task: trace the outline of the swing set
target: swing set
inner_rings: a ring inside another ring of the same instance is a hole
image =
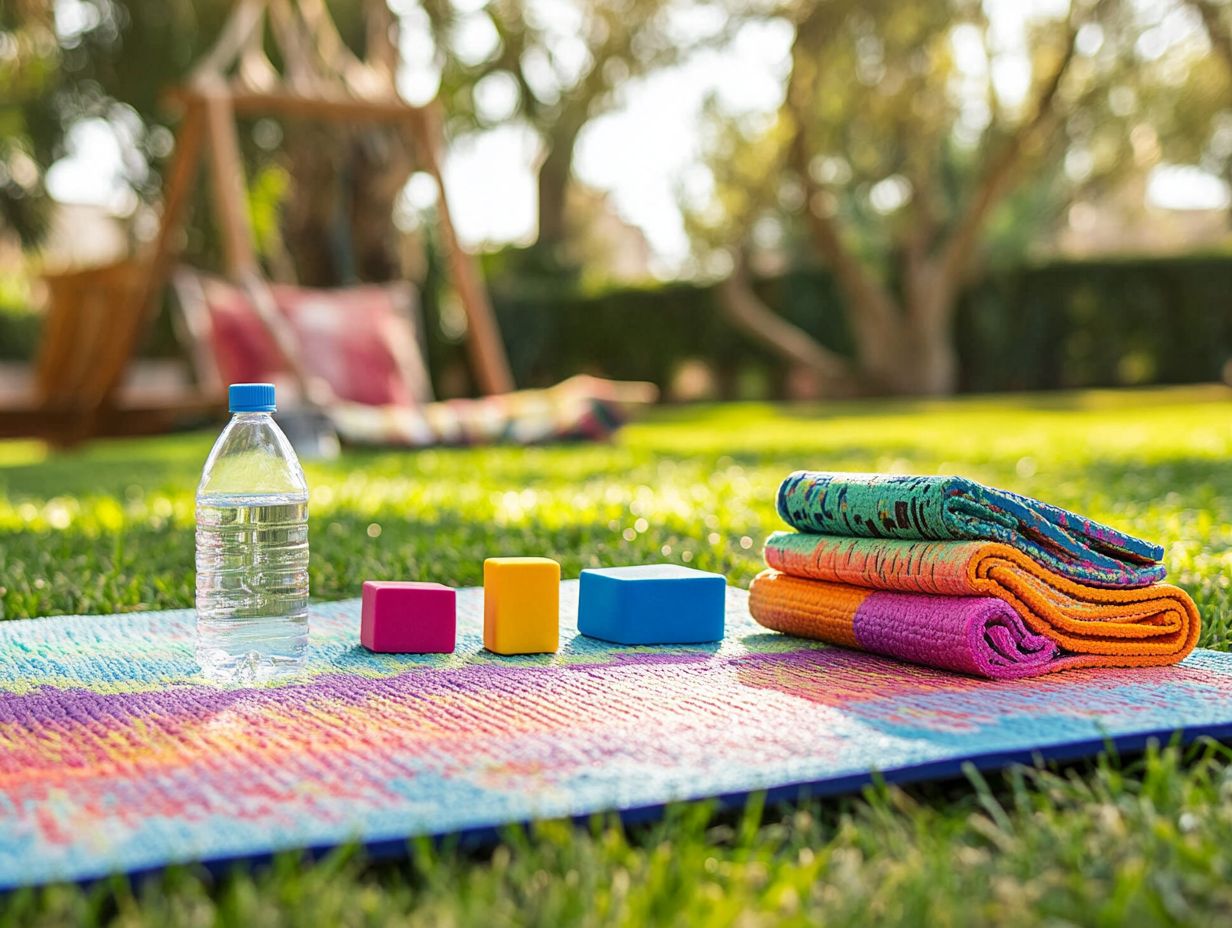
[[[194,388],[143,396],[120,389],[133,358],[162,306],[164,291],[174,276],[183,305],[195,274],[176,269],[191,198],[203,161],[208,163],[209,199],[219,233],[225,284],[248,299],[249,322],[254,318],[308,398],[315,372],[305,365],[304,331],[279,311],[281,290],[263,278],[248,217],[245,173],[237,126],[239,116],[392,127],[419,169],[434,180],[437,190],[435,220],[449,275],[467,321],[466,351],[483,400],[423,404],[425,374],[407,374],[408,359],[423,368],[421,334],[408,318],[387,348],[398,371],[418,382],[411,404],[377,410],[327,397],[342,437],[362,442],[408,444],[601,436],[620,420],[622,410],[654,399],[654,387],[578,377],[548,390],[516,393],[500,332],[475,259],[458,242],[443,178],[443,115],[439,99],[418,107],[403,100],[395,88],[396,51],[384,36],[362,60],[344,44],[323,0],[239,0],[215,44],[168,97],[181,111],[172,157],[166,171],[159,229],[144,254],[107,266],[48,276],[49,304],[29,402],[0,410],[0,435],[30,435],[64,446],[105,435],[158,432],[224,408],[218,352],[230,346],[215,313],[186,311],[177,328],[197,375]],[[347,304],[348,290],[313,292],[318,302]],[[316,357],[330,357],[330,345],[316,345]],[[278,68],[265,51],[277,49]],[[539,422],[523,428],[527,415]]]

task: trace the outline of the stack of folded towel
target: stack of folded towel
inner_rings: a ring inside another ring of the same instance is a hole
[[[1011,679],[1075,667],[1164,665],[1178,662],[1196,646],[1201,621],[1192,599],[1178,587],[1163,583],[1162,548],[1048,504],[961,478],[798,472],[786,478],[778,493],[778,513],[797,531],[774,533],[765,544],[767,566],[750,587],[750,612],[767,628],[942,668],[998,679]]]

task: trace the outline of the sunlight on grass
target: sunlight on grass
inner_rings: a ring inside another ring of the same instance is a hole
[[[666,560],[721,571],[743,584],[758,570],[760,541],[779,524],[773,508],[774,491],[784,474],[799,467],[908,473],[959,473],[1054,502],[1165,543],[1172,577],[1192,592],[1209,617],[1205,643],[1226,647],[1232,512],[1232,391],[1208,387],[912,402],[871,402],[795,407],[750,404],[666,409],[627,429],[613,445],[349,452],[336,462],[308,464],[312,510],[312,590],[318,598],[355,596],[363,579],[420,577],[459,585],[478,583],[485,556],[540,552],[560,559],[568,576],[587,566]],[[181,606],[192,603],[193,492],[212,436],[200,433],[149,440],[99,443],[82,452],[45,457],[32,443],[0,444],[0,571],[4,617]]]
[[[49,451],[43,443],[36,441],[0,441],[0,467],[23,466],[35,465],[43,461],[48,457]]]

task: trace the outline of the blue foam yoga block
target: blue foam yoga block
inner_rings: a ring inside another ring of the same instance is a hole
[[[620,644],[645,645],[720,641],[724,635],[726,578],[722,575],[669,564],[582,570],[580,578],[578,630],[588,636]]]

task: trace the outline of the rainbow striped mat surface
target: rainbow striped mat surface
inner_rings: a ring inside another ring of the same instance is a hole
[[[379,852],[403,850],[407,836],[464,832],[485,835],[501,824],[611,810],[648,815],[670,801],[768,790],[772,798],[850,791],[876,771],[894,781],[952,776],[968,760],[988,769],[1037,756],[1066,759],[1094,753],[1110,740],[1131,751],[1153,737],[1232,736],[1232,655],[1199,650],[1178,666],[1129,670],[1075,670],[1022,681],[993,682],[940,672],[768,632],[749,618],[745,591],[729,589],[728,637],[721,645],[627,648],[577,636],[575,581],[562,586],[562,649],[557,655],[508,658],[489,654],[481,648],[482,591],[460,590],[458,653],[431,657],[371,655],[357,645],[359,600],[314,606],[309,672],[298,682],[267,688],[217,689],[195,680],[192,610],[0,622],[0,887],[149,870],[185,860],[223,864],[288,848],[324,848],[357,839]]]

